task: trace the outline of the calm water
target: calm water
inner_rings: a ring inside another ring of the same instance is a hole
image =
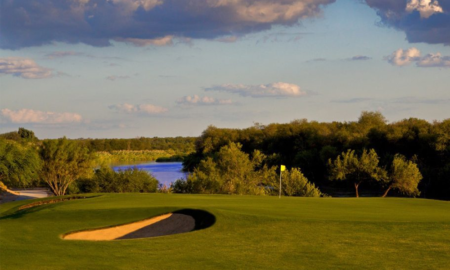
[[[124,165],[114,165],[113,168],[115,171],[128,169],[129,168],[137,167],[138,169],[146,171],[152,174],[161,184],[165,184],[166,186],[170,186],[170,183],[174,182],[178,179],[185,179],[187,175],[185,172],[182,172],[182,162],[151,162],[149,163],[130,164]]]

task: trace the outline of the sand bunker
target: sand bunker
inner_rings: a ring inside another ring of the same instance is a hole
[[[215,216],[208,212],[203,210],[193,209],[183,209],[171,213],[144,220],[128,224],[94,230],[81,231],[67,234],[61,238],[68,240],[91,240],[95,241],[108,240],[118,240],[125,239],[144,238],[184,233],[197,230],[205,229],[215,224],[216,219]]]
[[[112,240],[125,239],[142,238],[159,236],[175,234],[188,232],[195,230],[196,224],[194,217],[185,214],[177,213],[171,213],[163,215],[157,217],[128,224],[107,228],[95,230],[77,232],[68,234],[62,237],[63,239],[70,240],[92,240],[96,241],[103,240]]]

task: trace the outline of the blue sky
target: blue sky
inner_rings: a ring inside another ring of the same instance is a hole
[[[258,123],[285,122],[303,118],[320,121],[355,121],[363,110],[380,110],[390,122],[416,116],[431,121],[449,118],[450,112],[450,1],[410,0],[399,6],[398,1],[365,0],[279,0],[185,0],[196,8],[181,7],[178,0],[49,0],[45,1],[1,0],[0,27],[0,133],[24,127],[34,130],[39,138],[54,138],[64,136],[71,138],[87,137],[198,136],[209,125],[240,128]],[[41,4],[40,8],[31,5],[35,1]]]

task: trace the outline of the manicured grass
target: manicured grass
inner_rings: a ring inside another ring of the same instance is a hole
[[[0,269],[6,269],[229,269],[448,269],[450,264],[450,202],[418,199],[380,198],[289,198],[242,196],[156,194],[106,194],[94,198],[68,201],[40,206],[12,214],[14,209],[25,202],[8,203],[0,206]],[[189,233],[146,239],[90,242],[86,241],[65,241],[60,239],[60,235],[72,231],[122,224],[185,208],[194,208],[208,211],[216,216],[216,223],[210,228]]]

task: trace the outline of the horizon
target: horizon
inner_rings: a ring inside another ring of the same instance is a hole
[[[256,125],[260,125],[265,126],[273,124],[289,124],[296,121],[300,120],[305,120],[309,123],[313,122],[324,123],[328,124],[329,123],[339,122],[342,123],[351,123],[358,122],[358,119],[353,120],[349,121],[319,121],[307,119],[303,118],[304,119],[294,119],[288,122],[278,122],[266,123],[254,122],[250,125],[242,127],[225,127],[219,126],[212,124],[206,126],[198,135],[188,136],[179,135],[169,136],[151,136],[137,135],[133,137],[70,137],[65,135],[58,137],[51,137],[53,138],[45,137],[41,137],[32,129],[25,126],[20,126],[17,128],[24,128],[33,131],[39,140],[52,139],[56,139],[64,137],[68,139],[75,139],[73,140],[82,139],[127,139],[150,138],[166,138],[185,137],[189,137],[193,138],[201,136],[202,132],[206,130],[208,127],[212,126],[221,129],[245,129],[250,128]],[[385,119],[387,125],[392,124],[406,120],[411,119],[416,119],[423,120],[431,124],[435,122],[441,122],[450,120],[450,118],[439,120],[429,120],[416,117],[407,117],[409,118],[398,119],[400,120],[390,121],[389,119]],[[15,130],[11,130],[4,133],[13,132],[15,132]],[[0,134],[5,134],[1,133]]]

